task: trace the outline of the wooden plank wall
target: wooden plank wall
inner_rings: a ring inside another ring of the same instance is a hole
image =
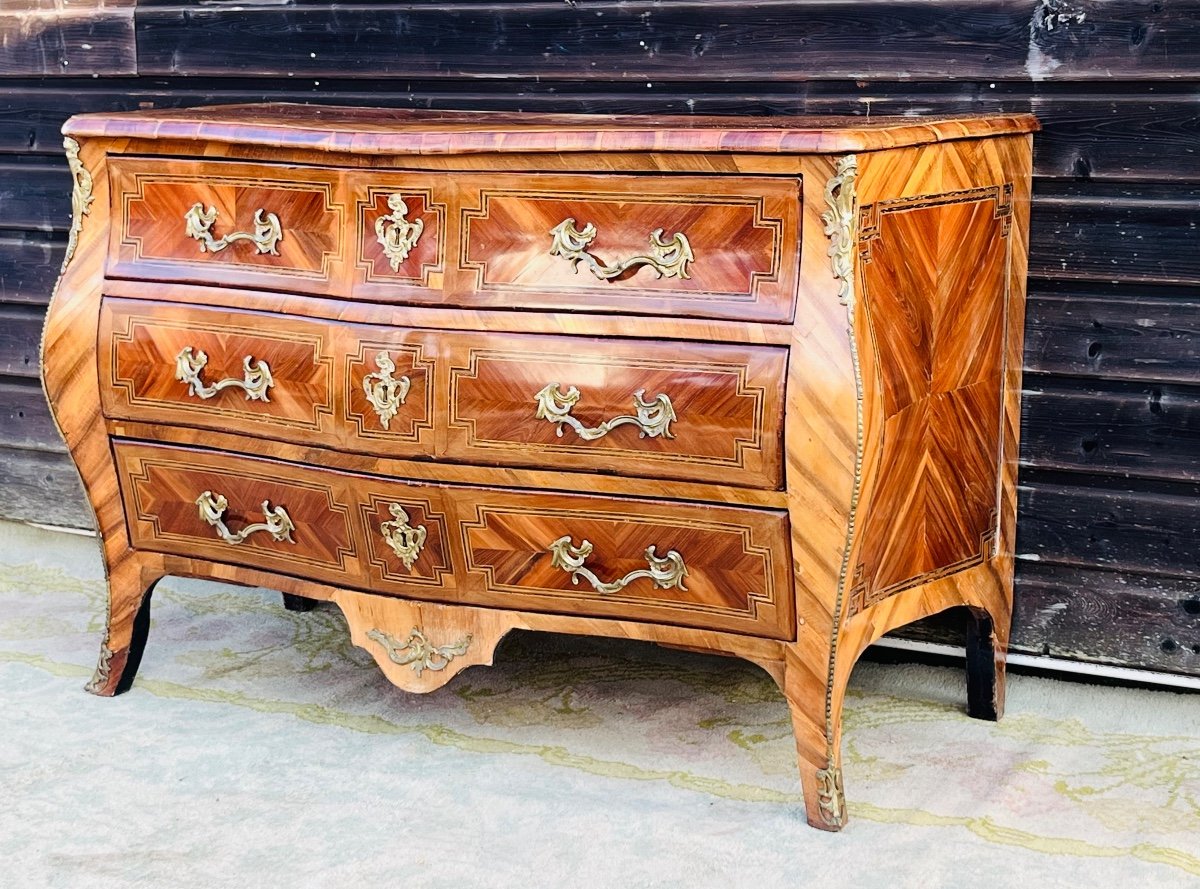
[[[90,521],[37,387],[37,350],[42,314],[60,262],[69,218],[69,183],[57,129],[72,112],[266,99],[411,107],[640,113],[857,114],[1034,111],[1046,127],[1037,140],[1021,487],[1016,649],[1056,656],[1200,675],[1200,204],[1200,0],[1004,0],[809,2],[523,0],[519,2],[361,2],[352,4],[249,0],[198,4],[156,0],[7,0],[0,10],[0,503],[3,516],[83,526]]]

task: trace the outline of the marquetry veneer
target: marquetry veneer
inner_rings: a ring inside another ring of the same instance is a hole
[[[489,664],[498,641],[512,629],[618,636],[748,658],[776,678],[791,709],[809,823],[831,830],[846,823],[840,758],[841,704],[856,657],[884,632],[954,605],[969,607],[968,712],[999,718],[1011,611],[1016,468],[1032,117],[938,120],[636,118],[444,114],[281,105],[76,116],[65,127],[75,214],[63,272],[46,324],[43,361],[45,389],[95,511],[110,582],[106,636],[90,691],[109,696],[130,688],[146,640],[151,588],[170,573],[280,588],[289,607],[333,600],[347,616],[351,636],[402,689],[430,692],[470,665]]]

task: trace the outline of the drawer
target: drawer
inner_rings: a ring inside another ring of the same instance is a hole
[[[280,315],[109,298],[102,301],[98,349],[102,410],[108,418],[186,426],[248,434],[285,441],[403,457],[433,456],[433,378],[432,335],[426,332],[330,323]]]
[[[344,261],[347,222],[341,172],[324,169],[202,160],[162,159],[114,156],[110,160],[114,222],[111,234],[109,276],[126,278],[211,283],[322,293],[338,290]]]
[[[256,316],[250,313],[167,304],[107,299],[102,302],[98,350],[102,405],[106,417],[198,426],[226,431],[259,431],[265,427],[311,434],[320,432],[334,408],[334,363],[328,352],[328,333],[323,325],[292,318]]]
[[[136,548],[247,565],[373,592],[501,608],[676,624],[779,638],[793,637],[795,615],[787,516],[785,511],[423,483],[353,474],[213,451],[117,440],[114,447],[131,540]]]
[[[284,315],[107,297],[102,301],[98,348],[102,411],[111,419],[189,426],[399,458],[438,458],[454,462],[551,470],[565,469],[774,489],[782,486],[782,426],[787,350],[781,347],[420,330],[325,322]],[[439,361],[448,367],[443,378],[434,371]]]
[[[699,176],[489,174],[458,177],[461,224],[456,274],[448,286],[447,301],[468,305],[501,307],[509,306],[674,315],[784,322],[792,319],[798,267],[800,194],[798,178]]]
[[[467,462],[551,469],[577,469],[631,476],[693,480],[774,489],[782,483],[782,427],[787,350],[782,348],[657,341],[506,335],[445,334],[442,341],[450,362],[446,458]]]
[[[634,619],[785,638],[794,634],[794,595],[789,581],[791,561],[786,513],[780,511],[558,494],[534,494],[491,490],[447,491],[456,502],[464,559],[463,586],[479,603],[511,608]]]
[[[345,477],[320,470],[214,452],[116,441],[114,448],[131,542],[134,547],[188,557],[206,558],[344,585],[361,585],[352,503],[353,493]]]

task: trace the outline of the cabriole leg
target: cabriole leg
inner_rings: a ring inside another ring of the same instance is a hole
[[[151,592],[163,574],[151,572],[135,558],[131,557],[110,568],[108,583],[109,601],[105,636],[95,674],[85,687],[87,691],[100,696],[114,696],[127,691],[132,684],[142,657],[149,630]]]
[[[826,712],[826,678],[805,669],[796,657],[788,656],[782,687],[789,706],[797,748],[798,762],[808,824],[821,830],[836,831],[845,826],[847,818],[842,779],[840,741],[840,724],[843,694],[837,692],[830,697],[830,724],[833,728],[833,744],[828,739]]]

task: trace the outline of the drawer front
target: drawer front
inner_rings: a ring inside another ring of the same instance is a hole
[[[635,476],[694,480],[775,489],[782,481],[781,440],[787,351],[781,348],[650,341],[503,335],[447,335],[444,340],[450,368],[447,458],[456,460],[547,469],[580,469]]]
[[[445,269],[446,226],[452,194],[452,184],[448,179],[423,173],[347,173],[355,220],[354,273],[350,293],[356,299],[389,302],[440,302]]]
[[[340,584],[361,585],[353,526],[352,492],[344,478],[334,473],[215,452],[118,442],[114,445],[132,546],[187,557],[207,558]]]
[[[103,413],[114,418],[197,426],[225,431],[256,431],[272,429],[303,441],[321,432],[334,409],[334,363],[330,355],[329,331],[324,325],[294,319],[215,309],[195,309],[179,305],[108,299],[102,303],[99,350]]]
[[[336,323],[273,314],[106,297],[102,303],[98,348],[103,414],[112,419],[189,426],[391,457],[436,457],[454,462],[551,470],[574,469],[627,476],[709,482],[774,490],[782,485],[782,424],[787,350],[778,347],[417,330]],[[439,361],[447,366],[444,377],[435,372]]]
[[[465,559],[463,585],[480,603],[512,608],[637,619],[791,639],[794,631],[794,597],[789,580],[790,557],[786,513],[774,510],[753,510],[693,504],[484,490],[447,492],[456,499]]]
[[[795,614],[787,517],[785,511],[407,482],[198,449],[117,440],[114,447],[131,541],[137,548],[250,566],[378,593],[500,608],[675,624],[779,638],[793,638]]]
[[[799,180],[739,177],[582,176],[499,174],[459,177],[461,221],[457,274],[446,298],[462,304],[659,314],[785,322],[792,318],[798,263]]]
[[[210,161],[115,157],[110,159],[114,216],[109,273],[112,277],[228,284],[323,293],[333,292],[340,283],[347,221],[341,183],[343,174],[332,170]]]
[[[104,413],[108,418],[189,426],[255,435],[284,441],[401,457],[433,455],[433,336],[427,332],[329,323],[279,315],[108,298],[101,305],[99,365]]]

